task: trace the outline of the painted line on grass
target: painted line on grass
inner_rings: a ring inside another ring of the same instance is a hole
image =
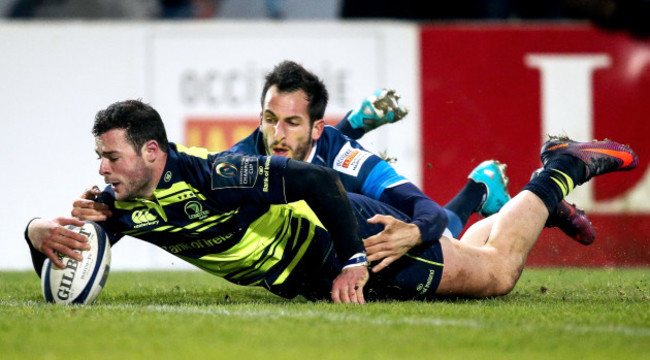
[[[215,308],[202,308],[196,307],[186,308],[182,308],[166,305],[152,305],[145,308],[157,312],[180,313],[188,313],[205,315],[224,316],[233,316],[257,319],[261,317],[268,319],[288,318],[295,319],[323,319],[328,321],[337,322],[366,324],[390,326],[401,324],[406,325],[419,325],[452,326],[478,328],[482,327],[480,323],[472,320],[464,320],[433,318],[410,318],[398,319],[372,318],[346,313],[333,313],[325,311],[309,310],[294,311],[282,310],[278,311],[266,310],[250,310]],[[135,307],[129,306],[117,306],[108,305],[105,307],[116,309],[131,310]]]
[[[204,307],[184,307],[168,305],[91,305],[98,308],[121,311],[145,311],[155,313],[182,314],[194,314],[214,316],[227,316],[256,319],[262,317],[266,319],[274,319],[285,318],[302,320],[309,319],[320,319],[335,322],[366,324],[381,326],[412,325],[451,326],[456,327],[494,329],[501,327],[499,323],[492,323],[463,319],[448,319],[427,317],[413,318],[392,319],[375,317],[371,318],[357,314],[343,313],[334,313],[326,311],[310,310],[303,310],[295,311],[258,309],[260,310]],[[539,326],[527,325],[519,328],[534,332],[543,329],[554,328],[569,333],[588,334],[592,333],[609,334],[615,334],[642,337],[650,337],[650,327],[637,327],[614,325],[609,326],[605,325],[596,326],[574,325],[569,324],[562,326]],[[55,306],[47,303],[31,301],[10,301],[0,300],[0,306],[18,307]]]

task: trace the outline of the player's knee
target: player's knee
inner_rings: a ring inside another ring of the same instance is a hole
[[[515,270],[505,272],[500,276],[499,280],[496,285],[493,296],[501,296],[506,295],[512,291],[516,285],[518,281],[521,274],[520,270],[517,269]]]
[[[509,276],[504,276],[496,283],[491,296],[501,296],[506,295],[512,291],[515,286],[517,281],[513,277]]]
[[[519,275],[517,272],[505,271],[497,271],[490,274],[489,282],[482,293],[482,297],[488,297],[501,296],[506,295],[512,291],[518,281]]]

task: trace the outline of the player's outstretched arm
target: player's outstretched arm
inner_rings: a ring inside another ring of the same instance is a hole
[[[112,214],[108,205],[94,201],[101,194],[101,190],[96,186],[92,186],[84,191],[80,197],[73,202],[73,208],[71,212],[72,216],[80,220],[99,222],[107,220]]]
[[[25,234],[28,241],[34,262],[35,267],[38,272],[44,258],[34,253],[34,249],[43,254],[52,261],[54,265],[60,268],[65,267],[61,260],[57,256],[57,252],[65,256],[81,261],[81,255],[74,250],[89,250],[88,239],[84,236],[65,227],[68,225],[79,226],[83,226],[85,222],[72,218],[59,217],[54,219],[42,219],[38,218],[34,219],[29,223]],[[40,266],[37,266],[37,260],[40,260]]]
[[[328,231],[333,242],[339,258],[346,260],[343,271],[334,281],[332,289],[332,301],[337,302],[364,304],[363,288],[369,277],[365,255],[364,245],[359,236],[358,225],[348,198],[343,186],[334,170],[302,162],[288,160],[284,177],[286,198],[289,202],[304,200],[311,208]]]

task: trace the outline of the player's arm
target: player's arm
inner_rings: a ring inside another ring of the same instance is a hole
[[[364,245],[359,236],[358,225],[346,193],[335,171],[331,169],[297,161],[288,160],[286,167],[284,179],[286,196],[288,202],[304,200],[318,217],[330,234],[340,259],[347,259],[342,272],[334,281],[332,292],[332,300],[336,302],[343,302],[364,303],[363,288],[368,279],[368,273],[365,261],[357,261],[361,255],[365,260]]]
[[[46,258],[50,259],[54,265],[62,269],[65,267],[59,256],[64,256],[81,261],[82,259],[80,252],[86,250],[90,250],[87,237],[68,228],[70,226],[78,227],[84,225],[84,222],[74,218],[62,217],[58,217],[53,219],[34,218],[28,223],[24,233],[25,239],[29,247],[33,265],[38,276],[40,277],[43,264]],[[118,242],[122,235],[111,233],[107,231],[111,246]],[[104,230],[108,230],[109,226],[104,222],[98,223]]]
[[[344,174],[350,169],[340,169],[341,175],[348,191],[357,192],[390,205],[411,217],[410,223],[406,223],[390,216],[381,216],[371,219],[370,223],[380,223],[385,226],[384,230],[374,236],[364,239],[369,262],[382,261],[373,267],[373,271],[378,271],[399,258],[413,247],[423,243],[430,243],[438,240],[444,231],[448,223],[447,215],[443,208],[424,194],[404,177],[398,174],[392,166],[377,156],[364,151],[356,155],[358,173],[355,177]],[[339,170],[340,157],[347,156],[347,151],[335,159],[333,169]],[[359,146],[355,143],[349,142],[353,146]]]
[[[73,208],[71,212],[73,218],[60,217],[53,219],[46,219],[34,218],[28,224],[25,231],[25,238],[29,247],[34,268],[39,276],[44,260],[48,257],[55,266],[62,268],[63,264],[59,259],[56,253],[79,260],[81,255],[77,251],[87,250],[87,238],[82,235],[67,228],[67,226],[82,226],[86,220],[100,223],[103,228],[106,223],[102,223],[112,215],[109,206],[100,199],[102,193],[96,185],[85,190],[79,198],[73,202]],[[113,246],[119,240],[120,236],[116,234],[109,235]]]
[[[415,245],[424,244],[429,244],[439,240],[448,225],[448,219],[447,214],[441,206],[427,196],[416,186],[410,182],[406,182],[393,187],[387,187],[382,193],[380,197],[380,201],[387,203],[407,214],[412,218],[411,224],[416,225],[420,231],[420,241]]]
[[[307,203],[328,231],[332,240],[339,259],[343,262],[343,270],[334,281],[332,291],[332,300],[336,302],[346,302],[363,303],[363,287],[369,278],[363,243],[359,237],[358,225],[347,195],[336,173],[331,169],[278,156],[249,156],[229,153],[217,154],[201,163],[204,168],[200,172],[204,175],[209,171],[211,176],[203,176],[207,181],[202,181],[210,185],[206,192],[225,210],[253,204],[265,205],[272,204],[283,204],[303,200]],[[361,258],[355,256],[362,253]]]
[[[84,236],[65,227],[69,225],[80,226],[84,224],[82,221],[72,218],[59,217],[54,219],[48,219],[34,218],[28,224],[25,231],[25,239],[29,247],[35,271],[40,276],[42,265],[46,258],[50,259],[54,265],[60,268],[64,268],[64,264],[59,259],[55,252],[80,261],[82,256],[74,250],[84,251],[88,249],[87,238]]]
[[[389,204],[407,214],[413,219],[409,224],[390,216],[384,215],[377,215],[367,220],[371,223],[379,223],[384,225],[383,231],[364,240],[368,256],[368,260],[372,262],[379,261],[373,268],[374,273],[380,271],[393,262],[398,259],[415,246],[423,244],[429,244],[438,240],[442,235],[448,223],[446,212],[435,202],[429,198],[418,188],[410,182],[406,182],[399,185],[384,189],[380,197],[380,201]]]
[[[399,96],[394,90],[382,89],[365,98],[353,111],[352,109],[335,127],[345,135],[356,140],[360,138],[366,133],[388,123],[392,123],[400,120],[408,114],[408,109],[403,106],[399,105]]]
[[[112,214],[108,205],[97,201],[96,200],[101,193],[101,191],[97,186],[93,186],[88,188],[82,193],[80,197],[73,202],[73,208],[71,212],[72,216],[80,220],[99,222],[102,221],[106,221]]]

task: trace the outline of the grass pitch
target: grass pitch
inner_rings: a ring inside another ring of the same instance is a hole
[[[288,301],[277,297],[261,289],[239,287],[202,272],[115,272],[110,275],[106,287],[96,302],[89,306],[60,306],[43,303],[38,277],[32,272],[0,272],[0,358],[8,359],[373,359],[648,359],[650,352],[650,269],[527,269],[513,292],[507,296],[484,300],[460,300],[425,303],[415,302],[390,302],[372,303],[362,306],[307,302],[300,298]]]

